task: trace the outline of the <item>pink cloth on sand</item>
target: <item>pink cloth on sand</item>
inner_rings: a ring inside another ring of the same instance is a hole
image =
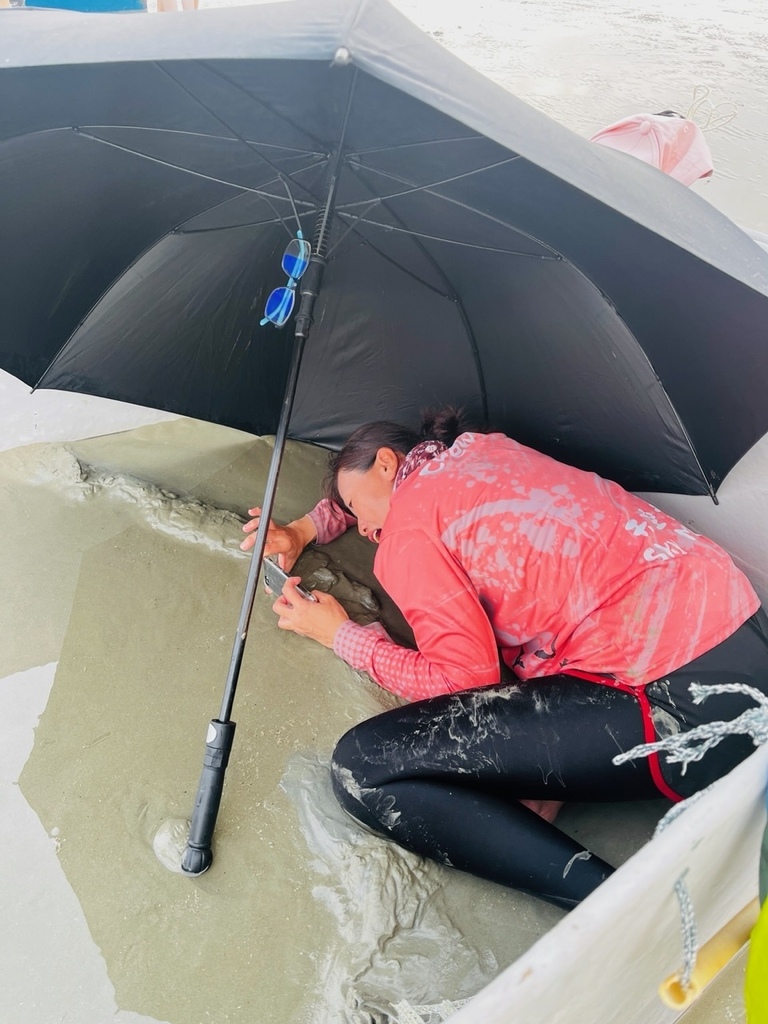
[[[659,169],[687,185],[712,174],[713,168],[711,152],[700,128],[691,120],[679,117],[642,113],[621,120],[597,132],[590,141],[630,154]]]

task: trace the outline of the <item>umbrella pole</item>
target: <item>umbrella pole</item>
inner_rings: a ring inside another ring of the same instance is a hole
[[[182,856],[181,866],[184,873],[197,876],[209,868],[213,858],[211,844],[222,793],[225,773],[234,736],[235,724],[230,719],[249,623],[262,562],[280,467],[295,395],[304,345],[309,333],[315,301],[318,295],[327,259],[327,246],[331,225],[331,217],[338,183],[347,125],[355,92],[357,72],[353,76],[334,159],[324,208],[318,219],[308,268],[301,280],[299,309],[296,315],[293,353],[269,470],[259,525],[254,546],[219,718],[209,722],[203,767],[195,801],[187,844]]]
[[[301,300],[295,323],[294,347],[269,469],[259,525],[253,550],[219,717],[209,722],[202,771],[197,791],[187,843],[181,862],[183,872],[190,875],[200,875],[210,867],[213,858],[211,845],[222,794],[225,774],[233,741],[236,724],[230,719],[260,572],[286,438],[297,385],[301,361],[312,318],[312,310],[320,285],[326,259],[322,253],[311,256],[309,266],[301,281]]]

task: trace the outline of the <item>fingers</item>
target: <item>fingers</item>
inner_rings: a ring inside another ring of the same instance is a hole
[[[288,579],[283,586],[282,593],[273,606],[273,610],[280,614],[284,613],[285,610],[292,609],[300,602],[306,603],[307,599],[302,594],[298,592],[297,588],[301,583],[301,577],[297,576],[293,576]]]
[[[308,599],[296,589],[301,585],[301,577],[297,576],[291,576],[284,585],[282,593],[291,606],[295,607],[300,602],[306,605]]]
[[[240,545],[240,549],[244,551],[249,551],[254,547],[256,540],[255,534],[259,527],[261,520],[261,508],[248,509],[249,514],[255,517],[246,522],[242,527],[242,531],[249,535]],[[265,554],[270,555],[276,553],[276,545],[279,535],[280,528],[270,519]]]
[[[272,605],[272,609],[279,618],[278,624],[282,628],[304,633],[304,629],[301,628],[301,622],[306,605],[315,605],[316,601],[311,601],[298,592],[297,588],[301,583],[301,577],[295,576],[289,578],[284,585],[282,593]]]
[[[256,509],[250,509],[249,512],[253,517],[242,526],[242,531],[249,534],[254,533],[258,528],[260,524],[260,510]],[[252,547],[254,542],[255,538],[249,538],[240,545],[245,549],[245,545],[248,544],[248,547]]]
[[[260,520],[260,508],[253,508],[248,510],[248,514],[254,517],[242,526],[242,531],[250,535],[240,544],[240,549],[244,551],[248,551],[252,549],[256,540],[255,532],[258,528]]]
[[[275,601],[272,606],[272,610],[278,617],[278,627],[284,630],[298,632],[297,625],[292,614],[295,610],[294,605],[284,596],[280,595]],[[302,600],[299,596],[296,600]]]
[[[278,626],[282,629],[292,631],[301,636],[308,637],[329,648],[333,648],[335,638],[339,628],[348,618],[347,613],[335,598],[327,594],[316,592],[317,601],[309,600],[296,592],[296,585],[300,581],[299,577],[291,577],[284,585],[283,592],[273,604],[272,609],[278,617]]]
[[[249,551],[255,546],[257,537],[256,527],[252,527],[253,532],[249,532],[249,536],[244,539],[239,546],[242,551]],[[274,545],[271,545],[268,538],[265,548],[265,554],[269,556],[274,553]],[[248,524],[242,528],[245,531]]]
[[[258,528],[261,515],[261,510],[258,506],[254,508],[248,509],[248,515],[252,517],[242,528],[244,532],[249,532]]]

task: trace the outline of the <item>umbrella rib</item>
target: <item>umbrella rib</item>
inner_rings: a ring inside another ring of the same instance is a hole
[[[252,148],[249,143],[239,138],[173,130],[121,125],[89,125],[52,129],[31,134],[46,134],[50,131],[71,131],[86,138],[176,170],[239,189],[238,194],[206,208],[205,214],[248,193],[256,194],[265,199],[290,237],[294,234],[271,201],[273,199],[281,202],[285,201],[285,197],[271,194],[259,189],[207,175],[153,156],[92,134],[91,131],[102,129],[131,129],[144,132],[157,132],[167,134],[177,134],[197,138],[212,139],[229,142],[244,142],[248,148]],[[303,151],[288,147],[279,147],[264,143],[272,148],[278,148],[300,154],[322,158],[299,168],[300,174],[323,164],[328,159],[322,154],[310,151]],[[289,194],[288,199],[292,207],[292,212],[296,215],[295,202],[285,179],[294,180],[257,153],[276,175],[276,179],[282,182]],[[311,203],[299,201],[301,205],[306,207],[308,213],[313,213],[317,207]],[[311,190],[301,185],[305,192],[312,196]],[[225,230],[219,228],[210,230]],[[271,221],[264,223],[275,223]]]
[[[424,191],[442,200],[472,212],[479,216],[506,227],[548,249],[554,255],[550,256],[521,253],[514,254],[547,260],[563,260],[563,256],[540,240],[501,219],[485,213],[463,202],[430,191],[434,185],[446,183],[444,181],[432,183],[426,186],[413,186],[410,192]],[[653,373],[664,395],[686,441],[692,456],[695,461],[707,490],[714,501],[718,503],[715,492],[704,470],[693,443],[671,399],[642,346],[637,342],[637,346],[642,353]],[[387,231],[404,231],[412,236],[420,234],[410,229],[398,228],[392,225],[384,225],[377,221],[363,221]],[[377,168],[365,168],[374,173],[378,173],[404,184],[413,185],[407,180]],[[471,243],[464,243],[449,239],[434,238],[434,240],[446,242],[450,244],[471,245]],[[343,210],[337,210],[339,216],[344,217],[354,216]],[[391,198],[410,193],[403,192],[390,196],[382,197],[381,201]],[[359,173],[360,166],[351,168],[358,172],[358,179],[363,180]],[[477,170],[486,170],[499,165],[495,164]],[[363,201],[357,202],[346,206],[363,205]],[[572,266],[580,273],[579,268],[567,261]],[[433,238],[427,234],[419,237]],[[473,246],[477,248],[484,248],[480,246]],[[448,181],[456,179],[445,179]]]
[[[316,205],[300,200],[294,200],[289,191],[288,197],[275,196],[258,189],[211,176],[170,162],[93,135],[76,127],[68,129],[93,141],[184,173],[230,187],[238,189],[238,196],[230,197],[232,199],[244,194],[255,194],[266,200],[273,210],[277,219],[268,223],[281,223],[291,236],[293,234],[271,201],[273,199],[283,202],[294,202],[310,213],[316,211]],[[102,293],[62,344],[54,357],[32,387],[33,392],[39,388],[49,371],[70,345],[80,329],[106,293]],[[158,242],[157,238],[147,249],[136,257],[120,276],[122,277]],[[275,172],[277,179],[285,183],[285,175],[262,156],[262,161]],[[231,200],[227,199],[211,206],[200,213],[206,213]],[[163,237],[168,237],[180,229],[177,227],[167,232]],[[313,195],[305,186],[300,185],[306,193]],[[316,166],[323,161],[316,161],[308,167]],[[179,232],[190,234],[194,232]],[[309,168],[303,167],[302,171]]]
[[[186,234],[209,233],[215,231],[225,231],[243,227],[259,227],[279,223],[293,236],[280,214],[272,207],[275,217],[271,219],[243,222],[227,225],[218,225],[206,228],[194,228],[188,229],[184,227],[185,222],[173,229],[173,233]],[[193,215],[189,220],[195,220],[203,215],[207,215],[214,211],[237,201],[243,195],[241,193],[228,197]],[[284,196],[270,195],[275,200],[286,201]],[[316,212],[314,207],[304,211],[309,215]],[[298,216],[294,208],[293,215]],[[268,205],[272,205],[268,199]]]
[[[719,500],[714,488],[706,474],[697,452],[694,444],[666,389],[656,373],[654,368],[654,373],[676,419],[681,431],[689,446],[693,458],[701,474],[702,479],[715,505],[719,505]],[[652,368],[652,364],[648,361]]]
[[[262,189],[231,181],[188,168],[164,159],[150,155],[121,144],[91,134],[79,128],[74,128],[73,131],[77,134],[98,143],[158,164],[196,177],[239,190],[240,194],[248,193],[257,195],[267,200],[278,199],[284,202],[288,202],[287,198],[273,195],[266,192]],[[315,209],[314,204],[301,200],[296,200],[297,204],[311,210]],[[276,216],[280,216],[276,209]]]
[[[719,505],[719,500],[715,490],[704,469],[692,439],[673,401],[643,345],[637,339],[634,333],[614,305],[615,311],[625,325],[641,356],[645,361],[665,398],[698,468],[703,482],[715,505]],[[570,265],[580,273],[580,269],[568,261]]]
[[[156,66],[196,103],[221,124],[275,173],[284,185],[289,193],[289,197],[293,203],[288,181],[293,182],[293,178],[284,174],[282,170],[266,157],[255,147],[259,144],[249,142],[215,111],[207,105],[181,82],[160,62],[156,62]],[[266,104],[252,97],[235,83],[219,73],[210,65],[205,62],[199,62],[199,65],[231,86],[238,89],[252,101],[267,110],[275,116],[280,116]],[[317,197],[306,187],[298,183],[300,187],[317,202]],[[307,132],[302,133],[311,139]],[[279,212],[274,210],[279,218]],[[312,139],[316,143],[320,140]],[[297,126],[291,125],[298,130]]]
[[[188,234],[199,233],[195,231],[186,232],[178,226],[167,231],[159,238],[154,240],[126,266],[118,276],[96,299],[59,348],[31,389],[33,393],[40,387],[48,374],[73,341],[81,328],[98,306],[109,290],[118,281],[125,277],[142,259],[147,253],[157,246],[159,242],[175,234]],[[198,216],[230,201],[229,199],[221,203],[212,205],[194,216]],[[276,219],[262,223],[273,224],[279,223],[286,226],[282,218],[276,213]],[[227,230],[225,228],[204,230]],[[275,197],[285,201],[282,197]]]
[[[488,411],[487,392],[481,359],[472,325],[461,300],[455,289],[434,255],[411,233],[415,244],[443,281],[446,291],[445,297],[454,303],[463,324],[475,365],[482,402],[484,420],[488,420]],[[439,295],[438,289],[424,281],[412,271],[390,257],[364,236],[361,236],[364,242],[369,245],[381,256],[402,271]],[[373,205],[381,202],[393,218],[398,220],[402,226],[400,230],[407,231],[401,218],[387,206],[386,202],[377,197]],[[375,195],[372,185],[358,172],[357,179]],[[348,229],[358,234],[353,223]],[[354,216],[349,213],[344,216]]]
[[[276,218],[257,221],[250,221],[233,224],[199,228],[191,228],[187,229],[182,226],[174,229],[174,233],[188,235],[216,232],[222,232],[246,228],[267,226],[279,223],[284,224],[283,218],[275,217]],[[207,209],[204,213],[207,213],[231,201],[232,200],[228,199]],[[317,212],[315,209],[306,211],[308,215]],[[196,214],[195,217],[201,216]]]
[[[252,96],[238,84],[222,74],[205,61],[198,61],[199,66],[203,68],[243,94],[253,103],[261,107],[278,119],[290,124],[293,128],[313,141],[316,145],[320,145],[320,140],[314,138],[308,133],[280,114],[262,100]],[[223,117],[205,103],[177,78],[170,71],[162,62],[156,62],[156,66],[165,74],[191,99],[243,143],[253,148]],[[277,171],[277,169],[257,150],[253,151]],[[327,147],[322,147],[325,152]]]
[[[454,303],[465,329],[475,364],[483,407],[483,416],[487,422],[488,415],[487,392],[478,348],[472,327],[463,305],[455,291],[451,291],[446,279],[446,289],[442,291],[402,264],[381,249],[367,237],[359,235],[361,242],[375,251],[381,258],[424,287],[443,298]],[[436,270],[445,280],[445,275],[432,256],[421,247],[427,259],[434,265]],[[354,224],[349,227],[343,238],[351,232],[356,233]],[[333,246],[335,250],[341,240],[340,238]]]
[[[454,137],[436,138],[403,143],[395,146],[385,146],[363,150],[358,150],[348,156],[355,157],[366,156],[383,152],[395,152],[402,149],[411,149],[434,145],[441,145],[447,143],[469,142],[481,140],[488,142],[487,137],[477,134],[461,137]],[[515,158],[519,158],[518,154]]]
[[[382,258],[425,288],[449,302],[453,302],[464,326],[475,367],[482,405],[482,417],[487,423],[488,413],[488,405],[487,390],[485,386],[485,376],[482,371],[482,364],[477,346],[477,341],[469,317],[463,303],[455,291],[451,290],[442,269],[429,254],[425,252],[425,256],[433,265],[448,287],[442,292],[412,270],[398,262],[368,239],[361,236],[361,242],[370,247]],[[354,225],[349,229],[354,230]]]
[[[200,65],[231,87],[237,90],[251,102],[259,106],[277,119],[289,125],[299,133],[309,139],[327,155],[327,149],[322,140],[313,136],[305,129],[261,99],[255,97],[237,82],[233,80],[208,62],[201,61]],[[200,101],[190,93],[210,114],[226,124],[215,112],[210,110]],[[177,79],[173,79],[181,88],[185,88]],[[228,129],[232,130],[229,125],[225,125]],[[171,74],[164,68],[167,74]]]
[[[449,301],[458,302],[457,297],[447,286],[441,289],[430,283],[417,273],[404,265],[363,235],[359,235],[360,243],[369,247],[387,262],[431,292]],[[350,230],[355,233],[354,224]],[[443,273],[438,266],[438,273]]]
[[[238,136],[227,136],[215,135],[210,133],[186,131],[178,129],[158,128],[136,125],[99,124],[93,125],[80,125],[81,129],[95,130],[106,129],[111,129],[171,135],[180,135],[194,138],[209,139],[225,142],[238,143],[243,143],[250,148],[256,146],[281,150],[285,152],[317,157],[327,159],[327,153],[318,151],[302,149],[295,147],[244,139]]]
[[[382,231],[404,233],[412,237],[491,252],[496,252],[501,254],[547,261],[563,261],[562,254],[547,255],[515,250],[509,250],[494,246],[485,246],[478,243],[468,242],[429,234],[425,232],[420,232],[410,228],[400,227],[361,217],[339,210],[336,215],[343,218],[354,218],[355,223],[362,223],[382,229]]]
[[[415,185],[407,180],[383,169],[366,165],[352,159],[347,162],[353,171],[360,168],[374,173],[378,173],[393,180],[409,186],[407,189],[381,197],[384,200],[392,199],[420,191],[427,191],[438,186],[452,183],[485,171],[501,167],[521,159],[518,155],[484,166],[430,182],[425,185]],[[363,201],[356,201],[345,204],[345,208],[361,205]]]
[[[638,340],[626,320],[608,296],[604,295],[605,300],[609,303],[614,312],[624,325],[627,332],[632,339],[641,358],[645,361],[661,391],[675,420],[697,466],[704,484],[715,505],[719,505],[719,500],[699,458],[696,448],[663,382],[656,371],[655,367],[644,347]],[[590,279],[579,266],[566,257],[561,256],[561,259],[589,284],[594,286]]]
[[[382,197],[382,200],[396,198],[418,192],[425,192],[443,201],[459,207],[484,219],[508,229],[536,243],[553,254],[553,258],[557,259],[561,258],[559,253],[540,239],[503,219],[490,214],[462,201],[431,191],[436,185],[443,184],[487,170],[492,169],[501,165],[497,163],[479,168],[459,176],[418,186],[409,181],[391,173],[378,168],[365,168],[368,170],[412,187],[397,193]],[[363,205],[363,200],[343,205],[345,210],[351,207]],[[513,161],[501,161],[502,165]],[[361,170],[353,166],[353,170]]]
[[[250,149],[257,146],[272,149],[281,150],[289,154],[296,154],[321,158],[327,160],[327,155],[324,151],[304,150],[299,148],[252,140],[242,140],[236,137],[215,135],[208,133],[183,131],[175,129],[153,128],[148,126],[132,125],[109,124],[107,125],[66,125],[26,132],[5,136],[0,140],[3,144],[20,139],[28,139],[38,136],[84,129],[90,130],[109,129],[131,131],[152,132],[160,134],[173,134],[225,142],[243,142]],[[269,161],[263,161],[270,166]],[[276,169],[276,173],[281,173]]]
[[[172,228],[164,233],[160,238],[154,240],[125,267],[109,285],[95,300],[91,306],[68,335],[31,389],[33,393],[41,386],[46,377],[75,339],[79,331],[114,285],[128,275],[131,271],[143,258],[149,252],[157,246],[160,242],[178,232],[178,228]],[[270,223],[283,223],[281,218]]]

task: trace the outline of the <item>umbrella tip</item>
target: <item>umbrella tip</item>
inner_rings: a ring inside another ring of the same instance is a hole
[[[336,51],[332,63],[335,66],[344,66],[350,64],[352,60],[349,50],[345,47],[339,47]]]
[[[181,869],[184,874],[191,876],[198,876],[204,873],[211,866],[213,857],[211,847],[202,848],[193,846],[188,843],[183,853],[181,861]]]

